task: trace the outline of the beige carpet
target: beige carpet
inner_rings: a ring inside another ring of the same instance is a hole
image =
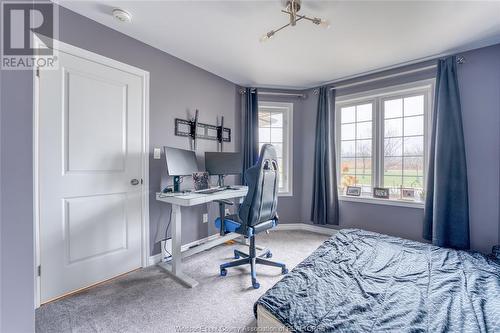
[[[190,289],[181,286],[156,266],[134,272],[127,275],[72,296],[43,306],[36,311],[36,324],[37,332],[122,332],[138,332],[142,333],[155,332],[244,332],[242,328],[254,326],[253,303],[268,289],[282,278],[281,269],[259,265],[257,269],[257,277],[261,287],[256,290],[251,287],[249,267],[239,268],[230,268],[226,277],[219,276],[219,264],[232,259],[232,253],[235,246],[222,245],[207,251],[185,259],[185,272],[201,283],[196,288]],[[268,247],[273,251],[273,260],[285,262],[290,270],[317,248],[328,236],[302,231],[274,231],[269,234],[258,234],[257,244]],[[245,251],[243,246],[237,247]]]

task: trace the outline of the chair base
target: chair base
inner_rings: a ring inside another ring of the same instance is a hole
[[[236,260],[220,265],[220,276],[227,276],[227,268],[240,266],[249,264],[251,268],[251,273],[252,285],[254,289],[258,289],[260,285],[257,280],[256,275],[256,266],[257,264],[281,268],[283,274],[287,274],[288,270],[284,263],[277,262],[266,259],[272,257],[272,253],[268,249],[258,256],[255,256],[255,251],[252,251],[252,246],[250,249],[250,253],[254,252],[254,255],[248,254],[238,250],[234,250],[234,256]]]

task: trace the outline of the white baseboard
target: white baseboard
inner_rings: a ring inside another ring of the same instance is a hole
[[[307,231],[320,234],[329,235],[333,235],[339,230],[329,227],[323,227],[315,225],[303,223],[291,223],[287,224],[279,224],[273,231],[281,231],[298,230]],[[181,252],[186,251],[194,246],[198,246],[207,242],[215,240],[221,236],[218,233],[213,235],[209,236],[181,246]],[[155,265],[161,261],[161,254],[155,254],[157,255],[150,256],[148,260],[148,266]]]
[[[321,227],[321,226],[303,223],[289,223],[287,224],[280,224],[276,227],[276,231],[280,231],[280,230],[284,231],[287,230],[299,230],[312,232],[320,234],[329,235],[334,235],[338,230],[337,228],[325,227]]]

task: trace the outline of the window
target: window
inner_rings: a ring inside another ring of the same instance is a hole
[[[367,194],[371,193],[372,185],[372,164],[373,159],[372,155],[373,145],[373,103],[365,103],[363,104],[355,104],[350,106],[342,107],[340,119],[341,119],[340,141],[341,151],[340,166],[341,183],[344,188],[348,186],[360,186],[363,193]]]
[[[259,149],[266,143],[272,144],[275,148],[277,153],[279,170],[279,195],[292,195],[292,123],[293,103],[259,102]]]
[[[361,188],[361,197],[372,197],[373,187],[383,187],[389,189],[390,199],[399,200],[423,201],[425,193],[424,189],[425,181],[425,168],[427,156],[427,139],[429,132],[430,113],[432,99],[433,81],[429,80],[409,85],[405,85],[366,93],[353,96],[347,96],[339,98],[336,104],[337,132],[336,142],[337,146],[338,180],[339,194],[345,195],[347,186],[356,186]]]

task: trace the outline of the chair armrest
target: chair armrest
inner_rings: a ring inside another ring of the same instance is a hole
[[[233,205],[235,204],[231,201],[226,199],[221,199],[219,200],[214,200],[214,202],[221,204],[229,205]]]

